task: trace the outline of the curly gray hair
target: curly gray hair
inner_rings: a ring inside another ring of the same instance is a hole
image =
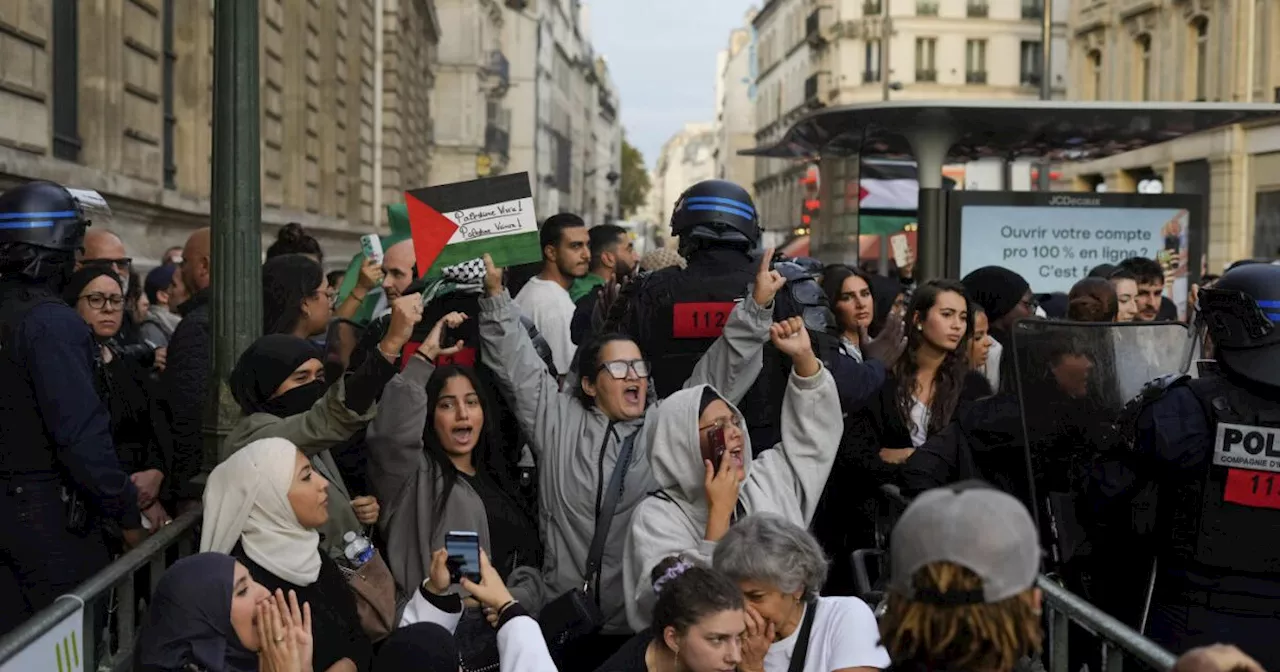
[[[828,562],[820,545],[805,529],[791,523],[779,516],[771,514],[754,514],[735,523],[718,543],[713,558],[713,567],[737,582],[748,580],[771,584],[784,593],[802,592],[809,598],[816,597],[827,579]]]

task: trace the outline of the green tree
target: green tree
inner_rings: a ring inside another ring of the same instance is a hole
[[[641,152],[624,139],[622,147],[620,197],[621,210],[624,218],[632,217],[638,209],[645,205],[651,185],[649,175]]]

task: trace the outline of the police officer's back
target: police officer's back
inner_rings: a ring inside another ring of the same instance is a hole
[[[1280,266],[1248,265],[1226,272],[1213,289],[1200,290],[1199,308],[1216,348],[1221,375],[1197,379],[1175,378],[1153,393],[1136,419],[1133,468],[1141,478],[1157,484],[1157,571],[1146,634],[1174,652],[1223,640],[1238,644],[1270,669],[1280,669],[1280,640],[1274,637],[1276,619],[1280,618]]]
[[[65,188],[48,182],[32,182],[0,194],[0,382],[0,522],[0,634],[12,628],[106,566],[110,562],[101,523],[115,523],[131,544],[143,539],[136,490],[117,459],[109,428],[109,413],[93,382],[99,352],[84,321],[57,296],[61,285],[73,268],[75,251],[81,246],[88,221],[81,201]]]
[[[642,352],[652,362],[653,380],[658,398],[663,398],[680,389],[691,374],[697,362],[721,333],[735,302],[741,299],[755,276],[758,264],[750,255],[760,239],[759,220],[752,199],[745,189],[731,182],[719,180],[706,180],[693,185],[680,196],[672,215],[672,234],[679,238],[679,253],[688,260],[687,268],[670,267],[642,276],[635,281],[623,301],[626,313],[618,321],[618,328],[635,339]]]

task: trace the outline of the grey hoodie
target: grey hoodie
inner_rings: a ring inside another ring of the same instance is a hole
[[[637,420],[613,422],[595,407],[588,408],[568,392],[562,393],[535,351],[508,292],[499,296],[481,298],[479,323],[483,357],[506,394],[539,462],[539,523],[546,553],[543,568],[519,568],[507,580],[514,595],[535,611],[564,592],[584,586],[585,565],[603,487],[612,472],[624,437],[640,431],[622,495],[605,545],[599,590],[592,586],[606,617],[605,634],[630,633],[624,608],[623,565],[624,543],[633,509],[657,486],[646,451],[649,413]],[[737,402],[746,394],[762,367],[762,351],[771,327],[771,307],[759,307],[748,297],[732,311],[723,333],[700,360],[687,384],[711,383],[724,392],[724,397]]]
[[[635,510],[627,539],[624,583],[629,626],[638,631],[649,626],[654,598],[650,580],[651,569],[667,556],[682,555],[698,558],[710,566],[716,543],[704,539],[708,517],[704,480],[705,469],[698,437],[699,408],[704,386],[689,387],[670,396],[649,416],[650,432],[647,452],[663,495],[647,497]],[[783,401],[781,417],[782,441],[753,460],[749,437],[744,436],[743,459],[745,475],[738,494],[738,514],[773,513],[807,529],[834,463],[843,428],[838,392],[832,375],[824,367],[816,375],[803,379],[792,370]],[[741,412],[731,403],[731,411],[741,419]]]

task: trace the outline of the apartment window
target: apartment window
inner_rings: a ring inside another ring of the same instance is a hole
[[[867,40],[865,44],[865,68],[863,78],[864,83],[881,82],[881,72],[880,55],[881,44],[879,40]]]
[[[78,0],[53,0],[52,49],[52,88],[53,156],[60,159],[74,161],[78,159],[81,144],[78,132]]]
[[[1021,7],[1021,17],[1024,19],[1041,19],[1043,16],[1043,0],[1022,0]]]
[[[1102,91],[1103,61],[1103,57],[1100,50],[1094,50],[1087,55],[1087,64],[1089,71],[1087,98],[1093,100],[1101,100]]]
[[[916,4],[916,14],[919,16],[937,16],[939,8],[937,2],[934,0],[918,0]]]
[[[1195,80],[1194,84],[1195,100],[1202,101],[1207,100],[1207,65],[1209,53],[1209,42],[1208,21],[1207,17],[1198,17],[1192,23],[1192,27],[1195,43],[1194,53],[1195,63],[1193,70]]]
[[[1253,70],[1254,80],[1252,84],[1256,90],[1255,99],[1263,98],[1262,90],[1267,80],[1268,64],[1268,51],[1267,28],[1270,22],[1267,10],[1268,0],[1255,0],[1254,42],[1255,50],[1253,57],[1255,64]]]
[[[986,84],[986,60],[987,40],[967,40],[966,45],[966,83],[973,84]]]
[[[988,16],[989,12],[989,7],[985,0],[968,0],[967,5],[967,16],[973,18],[984,18]]]
[[[881,4],[882,0],[864,0],[863,5],[863,12],[864,16],[878,16],[882,13]]]
[[[1040,85],[1042,73],[1042,41],[1022,41],[1020,45],[1020,82],[1022,86],[1032,87]]]
[[[176,188],[175,134],[176,118],[174,107],[174,71],[176,59],[174,40],[174,22],[175,0],[165,0],[163,8],[163,32],[162,36],[163,62],[163,112],[164,116],[163,137],[163,176],[165,188],[172,189]]]
[[[916,82],[936,82],[936,38],[917,38],[915,52],[916,62]]]
[[[1137,38],[1138,66],[1138,79],[1140,100],[1147,101],[1153,100],[1152,81],[1152,43],[1150,35],[1142,35]]]
[[[572,146],[567,137],[552,130],[550,134],[553,141],[554,151],[554,176],[555,188],[562,193],[569,193],[571,189],[571,168]]]

